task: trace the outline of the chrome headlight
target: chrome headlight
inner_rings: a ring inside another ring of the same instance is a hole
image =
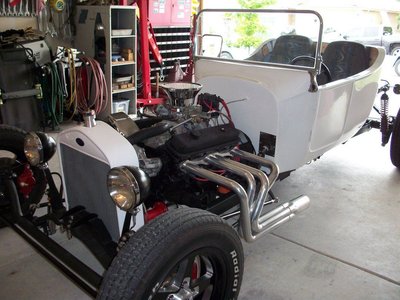
[[[48,136],[42,132],[30,132],[25,136],[24,145],[24,152],[26,157],[28,161],[32,166],[36,166],[45,162],[51,159],[55,152],[56,146],[54,139]]]
[[[138,206],[141,202],[147,195],[149,190],[149,177],[141,170],[137,168],[124,166],[120,167],[113,168],[108,172],[107,185],[109,193],[112,199],[116,205],[120,208],[125,211],[129,211],[134,208]]]

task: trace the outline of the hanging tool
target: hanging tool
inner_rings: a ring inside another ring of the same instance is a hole
[[[24,1],[21,0],[19,3],[19,11],[18,16],[20,16],[20,17],[24,15],[23,10],[23,3],[22,2]]]
[[[18,15],[17,11],[17,7],[15,4],[13,7],[12,17],[13,15],[14,17]]]
[[[36,17],[37,15],[37,0],[31,0],[31,15],[32,17]],[[30,0],[26,0],[28,1]]]
[[[28,17],[30,16],[29,5],[29,1],[27,0],[25,0],[25,12],[24,16]]]
[[[8,6],[8,10],[6,16],[10,17],[10,15],[11,17],[13,13],[11,7],[9,3]]]
[[[0,16],[5,16],[5,0],[2,0],[2,8],[0,12]]]
[[[17,6],[21,0],[16,0],[14,1],[10,1],[10,4],[13,8],[13,15],[14,17],[18,16]]]
[[[6,0],[2,0],[2,9],[0,13],[0,16],[6,16],[6,9],[5,4]]]

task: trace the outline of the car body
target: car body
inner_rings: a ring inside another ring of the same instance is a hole
[[[195,75],[196,81],[203,85],[202,91],[219,95],[223,98],[234,102],[229,106],[238,128],[243,128],[260,152],[262,147],[274,148],[273,154],[267,157],[277,162],[282,172],[294,170],[318,157],[328,150],[352,137],[363,125],[369,114],[373,105],[385,52],[383,48],[366,47],[365,51],[369,54],[368,64],[363,71],[345,79],[335,80],[318,86],[314,90],[310,88],[313,84],[312,77],[319,72],[316,58],[322,56],[327,44],[321,42],[312,44],[316,51],[312,55],[313,61],[311,67],[292,65],[290,61],[277,64],[267,59],[256,56],[243,60],[225,60],[203,55],[196,56]],[[205,11],[204,14],[214,14],[213,19],[221,17],[225,10]],[[310,31],[310,41],[318,32],[319,28]],[[320,17],[316,14],[307,12],[303,14],[311,18]],[[263,120],[255,123],[249,120]],[[293,58],[301,53],[294,53]],[[263,14],[271,14],[268,10]],[[296,118],[296,124],[291,123]],[[346,40],[339,42],[345,44]]]

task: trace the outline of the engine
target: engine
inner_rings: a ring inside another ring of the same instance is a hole
[[[181,170],[180,165],[184,162],[190,160],[199,161],[209,154],[219,152],[227,152],[240,144],[240,131],[235,128],[229,116],[229,112],[223,113],[219,102],[224,101],[215,95],[203,94],[198,96],[198,104],[193,104],[181,106],[169,105],[159,105],[142,113],[147,117],[135,122],[137,127],[132,136],[139,135],[139,131],[154,130],[154,135],[150,134],[143,139],[134,139],[134,146],[138,155],[140,168],[146,172],[151,178],[152,190],[152,202],[160,201],[171,202],[204,208],[217,198],[218,186],[203,178],[191,177]],[[156,128],[161,128],[158,133]],[[214,170],[218,173],[222,170]]]

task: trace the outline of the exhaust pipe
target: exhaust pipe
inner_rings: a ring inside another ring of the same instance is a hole
[[[269,232],[275,229],[281,225],[292,219],[297,214],[303,211],[309,207],[310,201],[309,197],[303,195],[298,197],[279,206],[273,210],[261,216],[258,221],[260,230],[260,232]]]
[[[253,242],[256,238],[252,235],[250,223],[249,200],[247,194],[245,190],[240,184],[233,180],[200,167],[196,164],[189,161],[185,161],[181,167],[184,170],[197,176],[202,176],[200,177],[206,178],[231,190],[236,193],[239,199],[241,208],[240,218],[241,228],[241,232],[244,238],[248,242]]]
[[[246,242],[253,242],[264,234],[273,230],[290,220],[296,215],[309,207],[310,203],[310,199],[306,196],[301,196],[280,205],[271,211],[262,214],[264,203],[268,196],[269,191],[279,175],[279,168],[274,162],[253,154],[235,149],[223,154],[217,153],[208,155],[199,163],[188,161],[183,162],[180,168],[184,171],[207,179],[231,190],[238,196],[240,204],[240,225],[241,229],[239,232]],[[239,182],[208,170],[200,165],[211,165],[216,166],[243,178],[246,182],[247,186],[247,191]],[[269,174],[267,175],[262,171],[242,163],[229,159],[232,155],[237,156],[246,161],[251,161],[269,169]]]
[[[262,214],[264,203],[268,196],[268,192],[279,176],[279,169],[277,165],[271,161],[247,152],[234,149],[230,153],[220,154],[211,154],[204,158],[201,163],[197,163],[190,161],[185,161],[181,166],[181,170],[207,179],[231,190],[238,196],[240,204],[240,232],[241,236],[248,242],[253,242],[264,234],[273,230],[290,220],[296,215],[309,207],[310,199],[304,195],[282,204],[271,211]],[[236,181],[206,169],[199,165],[211,165],[216,166],[245,179],[247,186],[247,191],[242,185]],[[237,155],[244,160],[254,162],[269,169],[269,173],[267,176],[263,171],[233,160],[227,159],[233,155]]]

